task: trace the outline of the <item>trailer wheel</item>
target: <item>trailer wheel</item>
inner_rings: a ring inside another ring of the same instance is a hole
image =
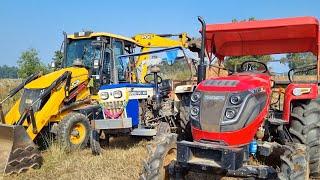
[[[306,148],[306,146],[301,144],[294,143],[292,144],[283,146],[285,147],[284,152],[280,157],[281,163],[280,170],[281,170],[278,174],[279,179],[282,180],[302,180],[309,179],[309,171],[308,156]]]
[[[294,141],[303,144],[307,145],[309,149],[309,160],[310,176],[314,178],[320,177],[320,119],[320,105],[317,101],[313,100],[305,103],[300,103],[295,106],[291,114],[291,121],[289,130]]]
[[[177,135],[175,134],[164,134],[161,136],[159,136],[155,143],[147,146],[149,155],[148,159],[145,163],[144,161],[144,166],[142,174],[140,179],[145,180],[166,180],[170,179],[169,175],[169,171],[168,168],[171,162],[172,161],[176,159],[176,153],[177,153],[176,149]]]
[[[85,115],[78,113],[71,113],[67,115],[63,118],[63,119],[59,124],[57,135],[57,139],[60,144],[66,151],[70,151],[78,149],[81,149],[87,146],[89,138],[90,130],[90,126],[89,121]]]
[[[97,130],[93,130],[91,131],[90,140],[90,147],[92,151],[92,154],[95,155],[100,155],[102,152],[102,148],[101,148],[99,140],[100,140],[100,135],[98,131]]]

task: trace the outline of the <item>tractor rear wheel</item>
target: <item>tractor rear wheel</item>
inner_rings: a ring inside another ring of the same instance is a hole
[[[281,163],[280,170],[281,170],[278,174],[279,179],[282,180],[302,180],[309,179],[309,168],[307,150],[306,146],[301,144],[295,143],[291,143],[293,144],[288,144],[284,146],[284,152],[280,157]]]
[[[291,119],[290,126],[289,130],[294,141],[295,142],[307,145],[309,149],[309,160],[310,176],[314,178],[320,177],[320,105],[317,101],[313,100],[312,101],[308,101],[304,103],[300,103],[295,106],[292,111],[291,115]]]
[[[67,151],[73,151],[71,150],[81,149],[87,146],[91,129],[90,126],[89,121],[85,115],[78,113],[71,113],[66,116],[63,119],[59,124],[57,135],[58,142],[59,142],[62,147],[63,148]]]
[[[176,146],[177,139],[177,135],[175,134],[164,134],[161,136],[157,137],[157,139],[153,145],[148,145],[148,150],[149,156],[147,161],[145,162],[143,171],[140,179],[145,180],[166,180],[170,179],[169,170],[169,166],[171,162],[172,161],[176,159],[176,155],[177,151]]]

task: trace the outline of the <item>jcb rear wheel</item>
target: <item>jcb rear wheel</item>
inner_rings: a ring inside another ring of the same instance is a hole
[[[314,178],[320,177],[320,105],[317,101],[313,100],[304,103],[300,103],[295,106],[291,114],[291,121],[289,130],[292,136],[294,141],[303,144],[307,145],[309,149],[309,160],[310,176]]]
[[[88,143],[90,132],[90,126],[89,121],[85,115],[78,113],[70,113],[69,115],[65,116],[61,122],[60,121],[58,130],[57,134],[57,137],[58,141],[63,148],[68,151],[71,151],[77,149],[81,149],[85,147]]]
[[[164,134],[161,136],[159,136],[154,145],[148,145],[149,157],[147,161],[148,162],[145,162],[143,171],[140,179],[145,180],[166,180],[170,179],[169,170],[169,166],[171,162],[172,161],[176,159],[176,155],[177,151],[176,146],[177,139],[177,135],[175,134]]]

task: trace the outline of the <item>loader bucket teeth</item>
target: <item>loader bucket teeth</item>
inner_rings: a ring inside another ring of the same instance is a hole
[[[29,137],[26,132],[23,126],[17,126],[5,125],[1,124],[0,127],[0,170],[2,173],[9,174],[20,173],[25,171],[31,168],[39,168],[42,164],[43,159],[38,148],[34,143]]]

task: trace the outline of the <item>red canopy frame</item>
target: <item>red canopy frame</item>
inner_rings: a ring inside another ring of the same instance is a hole
[[[261,20],[241,22],[237,22],[222,24],[210,24],[206,26],[206,49],[210,59],[213,54],[221,60],[223,60],[225,56],[234,56],[257,55],[288,53],[311,52],[317,57],[318,67],[318,79],[319,77],[319,61],[320,57],[319,53],[320,49],[319,21],[313,17],[296,17],[294,18],[289,18],[266,20]]]

